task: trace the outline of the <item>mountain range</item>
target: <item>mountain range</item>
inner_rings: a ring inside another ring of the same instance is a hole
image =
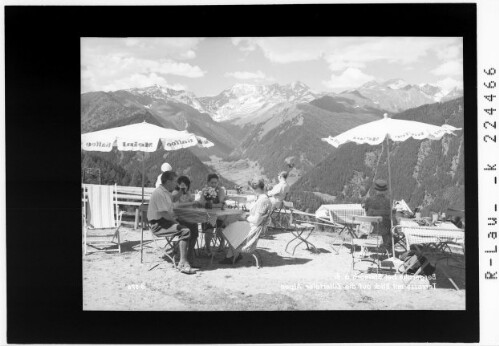
[[[217,122],[235,121],[235,123],[244,124],[246,119],[253,119],[263,114],[275,106],[282,103],[290,103],[294,104],[307,103],[324,96],[338,97],[352,100],[358,107],[367,107],[392,112],[398,112],[425,104],[445,101],[462,96],[462,90],[457,88],[447,91],[435,85],[428,84],[412,85],[400,79],[393,79],[380,83],[373,80],[355,89],[342,92],[338,94],[312,91],[306,84],[299,81],[285,85],[280,85],[276,83],[267,85],[237,84],[214,96],[197,97],[194,93],[183,90],[176,90],[156,85],[144,88],[136,88],[105,93],[101,92],[95,92],[83,94],[86,99],[92,98],[106,98],[106,94],[120,104],[121,108],[116,104],[117,111],[128,113],[141,109],[160,110],[162,105],[169,103],[176,103],[186,105],[202,113],[209,114],[212,119]],[[82,106],[82,114],[86,115],[93,110]]]
[[[196,179],[203,179],[203,175],[217,170],[216,162],[240,162],[246,160],[259,169],[262,176],[274,182],[279,171],[290,170],[291,183],[297,181],[296,187],[313,194],[305,198],[320,203],[325,195],[340,199],[356,198],[356,194],[335,186],[341,182],[344,188],[352,178],[347,171],[350,163],[358,160],[353,156],[365,157],[365,152],[356,147],[347,152],[353,157],[344,165],[345,171],[331,173],[335,178],[335,184],[323,185],[316,183],[315,173],[333,155],[339,155],[343,149],[336,150],[320,138],[335,135],[361,124],[378,119],[386,112],[404,114],[420,106],[457,98],[462,95],[462,90],[454,89],[445,93],[441,88],[429,84],[411,85],[399,79],[382,82],[369,82],[355,89],[339,93],[316,93],[301,81],[285,85],[272,84],[263,85],[237,84],[215,96],[199,97],[190,92],[155,86],[107,92],[89,92],[81,95],[81,133],[142,121],[146,121],[160,126],[193,132],[206,138],[216,145],[210,148],[191,148],[180,153],[167,153],[168,160],[181,156],[175,160],[183,172],[187,169],[186,162],[202,174],[196,174]],[[130,170],[137,170],[140,156],[128,152],[126,157],[120,156],[120,160],[113,160],[111,156],[99,155],[100,159],[109,160],[115,165]],[[152,181],[165,157],[165,152],[159,151],[148,158],[148,180]],[[356,180],[355,187],[367,184],[366,176]],[[136,183],[137,179],[122,178],[130,183]],[[231,177],[227,175],[224,179],[229,186]],[[114,167],[105,170],[119,172]],[[224,169],[225,174],[230,174],[231,169]],[[209,161],[211,167],[205,166]]]

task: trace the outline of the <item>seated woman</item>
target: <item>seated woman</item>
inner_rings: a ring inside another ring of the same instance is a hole
[[[219,178],[217,174],[209,174],[207,178],[207,186],[201,190],[200,194],[199,199],[196,203],[199,207],[206,207],[207,202],[211,203],[211,207],[221,207],[225,204],[226,194],[225,189],[219,185]],[[213,226],[209,223],[202,223],[202,229],[205,234],[205,250],[208,255],[211,255],[210,245],[213,238]],[[217,219],[216,224],[216,232],[218,233],[225,226],[222,220]],[[215,191],[215,195],[212,200],[208,200],[206,196],[207,192],[212,189]],[[223,248],[223,239],[219,236],[220,242],[220,249]]]
[[[191,183],[189,178],[186,176],[180,176],[177,180],[177,186],[172,193],[173,204],[175,208],[181,207],[192,206],[194,203],[194,196],[189,192]],[[194,251],[197,240],[199,234],[198,229],[198,224],[189,222],[189,220],[185,220],[179,217],[178,219],[180,223],[190,229],[191,235],[188,248],[188,253],[187,257],[192,268],[198,268],[194,262]]]
[[[233,224],[235,227],[228,227],[224,232],[225,236],[235,239],[244,237],[244,240],[237,245],[235,251],[230,248],[226,255],[226,258],[218,263],[225,264],[232,264],[235,256],[236,256],[236,263],[243,258],[240,252],[251,248],[255,246],[262,229],[262,223],[269,214],[271,210],[272,206],[271,202],[265,192],[265,187],[264,180],[261,179],[251,184],[251,185],[256,195],[257,199],[246,218],[248,225],[240,224],[242,223]]]

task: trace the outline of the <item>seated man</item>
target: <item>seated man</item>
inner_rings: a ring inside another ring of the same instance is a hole
[[[381,234],[385,248],[390,250],[392,241],[391,232],[391,218],[390,220],[391,207],[390,200],[385,194],[388,189],[386,181],[379,179],[374,182],[374,188],[376,191],[376,195],[368,198],[365,202],[366,216],[382,216],[383,220],[380,225],[379,233]]]
[[[272,188],[272,190],[268,191],[266,195],[270,197],[270,202],[272,203],[272,207],[277,209],[281,208],[283,202],[286,195],[289,191],[290,187],[286,180],[289,174],[285,171],[282,171],[278,176],[279,183]]]
[[[147,215],[153,234],[159,237],[164,236],[176,236],[179,238],[180,260],[178,268],[182,273],[189,274],[194,274],[195,272],[191,267],[187,258],[188,254],[189,243],[191,238],[191,232],[188,227],[179,224],[175,217],[173,210],[172,193],[176,185],[176,173],[171,171],[166,171],[161,176],[161,180],[162,184],[154,190],[151,196],[148,208]]]

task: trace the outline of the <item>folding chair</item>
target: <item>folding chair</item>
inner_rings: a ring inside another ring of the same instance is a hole
[[[119,211],[119,207],[117,203],[117,186],[106,185],[83,184],[83,222],[84,244],[84,255],[87,255],[89,246],[97,250],[93,252],[106,251],[117,251],[121,254],[121,248],[120,233],[121,221],[124,211]],[[109,246],[118,245],[117,249],[109,249]]]
[[[296,246],[295,244],[293,248],[292,255],[294,255],[296,249],[300,244],[304,243],[309,251],[316,253],[320,253],[319,252],[313,243],[311,243],[308,239],[316,228],[315,224],[310,222],[307,218],[311,216],[316,217],[312,214],[306,213],[295,209],[291,209],[289,218],[290,224],[287,230],[294,236],[286,245],[285,250],[287,253],[288,246],[292,243],[296,241]]]
[[[271,226],[269,224],[269,228],[280,230],[284,230],[288,229],[290,225],[291,209],[294,207],[293,202],[288,201],[289,194],[287,192],[282,202],[278,208],[273,208],[269,216],[270,220]]]
[[[148,204],[143,204],[138,208],[141,213],[141,221],[142,225],[141,230],[141,263],[143,263],[143,254],[142,256],[143,248],[143,238],[144,230],[148,229],[151,235],[151,240],[154,245],[155,251],[160,250],[172,263],[173,268],[177,268],[175,257],[178,252],[178,244],[179,240],[177,236],[159,235],[160,236],[155,235],[150,226],[147,218],[147,214]],[[160,240],[165,240],[164,246],[157,245]],[[157,264],[148,269],[151,270],[159,264]]]
[[[359,224],[357,232],[357,237],[353,237],[351,241],[352,269],[356,271],[355,264],[361,262],[368,262],[376,265],[376,271],[378,274],[380,267],[380,255],[385,255],[390,257],[386,248],[382,252],[382,240],[379,234],[380,224],[384,218],[380,216],[352,216],[352,222]],[[357,247],[360,247],[360,251],[356,253]],[[370,267],[366,270],[369,271]]]

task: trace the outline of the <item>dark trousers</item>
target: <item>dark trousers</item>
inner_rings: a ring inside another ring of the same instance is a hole
[[[162,218],[158,220],[152,220],[149,222],[151,226],[151,230],[154,234],[154,235],[159,237],[164,236],[177,236],[181,240],[189,241],[191,237],[191,230],[187,226],[180,224],[176,224],[171,221]]]

